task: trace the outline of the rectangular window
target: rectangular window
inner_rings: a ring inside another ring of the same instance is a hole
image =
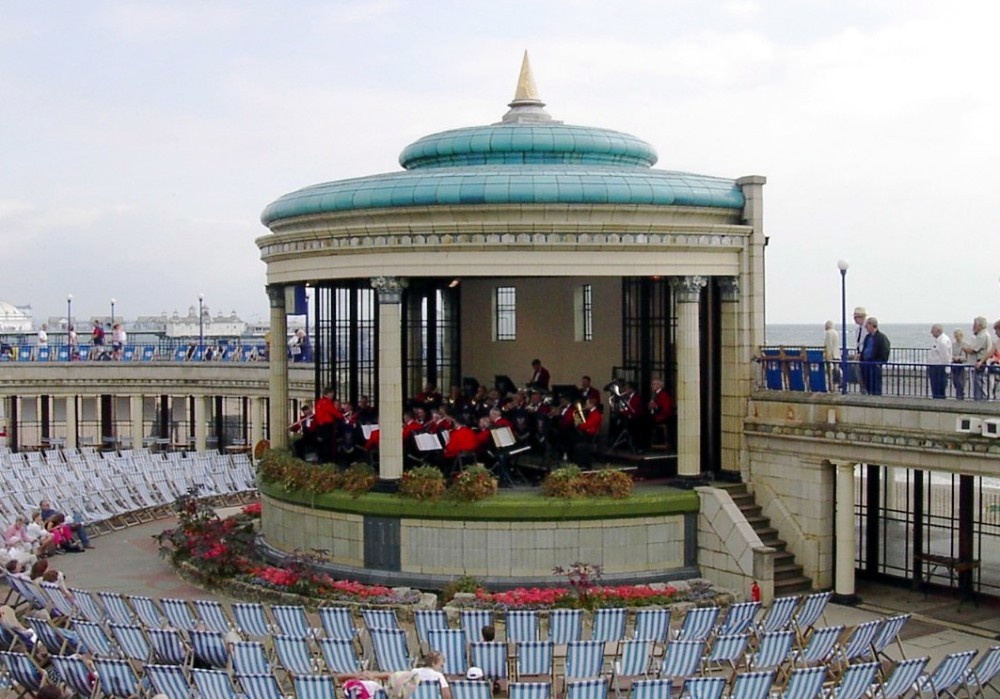
[[[516,341],[516,287],[496,287],[494,301],[495,309],[494,317],[495,333],[495,341]]]
[[[573,299],[574,315],[574,339],[578,342],[593,342],[593,304],[592,285],[584,284],[576,288]]]

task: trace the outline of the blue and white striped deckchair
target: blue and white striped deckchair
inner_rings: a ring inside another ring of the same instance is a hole
[[[414,611],[414,623],[418,642],[422,648],[428,647],[428,632],[433,629],[435,630],[448,629],[447,613],[442,609],[435,609],[433,610],[418,610]]]
[[[369,631],[376,628],[383,629],[400,629],[395,610],[391,609],[363,609],[361,612],[364,625]]]
[[[796,610],[800,602],[799,596],[787,596],[774,599],[755,629],[757,635],[761,635],[784,630],[790,626]]]
[[[482,641],[482,629],[487,626],[494,626],[493,611],[488,609],[463,609],[460,613],[460,625],[466,635],[467,643],[470,643]]]
[[[878,663],[870,662],[853,665],[847,668],[837,684],[833,686],[828,695],[828,699],[860,699],[869,692],[876,679],[876,674],[879,668]]]
[[[299,605],[271,605],[271,613],[276,622],[281,634],[288,636],[293,636],[302,638],[318,636],[317,630],[310,627],[308,618],[304,607]]]
[[[984,693],[984,687],[989,686],[997,693],[999,689],[991,683],[1000,671],[1000,646],[992,646],[980,658],[978,662],[966,672],[964,680],[968,695],[971,698],[978,695],[982,697]]]
[[[353,674],[360,673],[365,667],[357,653],[354,643],[351,639],[337,638],[321,638],[317,641],[328,671],[337,674]]]
[[[54,613],[52,616],[60,616],[66,619],[72,618],[79,615],[77,607],[73,601],[67,597],[63,589],[59,584],[46,582],[42,581],[39,586],[43,592],[49,599],[49,605]]]
[[[73,629],[79,640],[83,650],[95,656],[110,657],[118,657],[122,654],[105,631],[102,625],[87,621],[77,619],[73,622]]]
[[[70,641],[53,626],[48,620],[35,617],[26,617],[29,626],[35,633],[36,637],[42,644],[50,654],[62,655],[66,647],[70,645]]]
[[[231,649],[232,664],[234,673],[238,675],[261,675],[271,673],[273,669],[269,660],[263,644],[256,641],[241,641],[232,644]]]
[[[646,639],[622,641],[620,648],[620,655],[613,664],[612,683],[616,696],[620,696],[623,690],[627,690],[630,683],[634,686],[635,678],[647,678],[649,672],[652,659],[653,641]]]
[[[883,619],[878,619],[858,624],[847,640],[840,644],[837,650],[837,656],[839,657],[841,670],[855,661],[870,656],[872,643],[883,623]]]
[[[521,682],[523,677],[537,677],[546,676],[552,679],[554,666],[554,644],[550,641],[525,641],[515,644],[515,678]]]
[[[695,674],[699,667],[704,651],[705,645],[704,641],[672,641],[667,645],[657,677],[664,679],[672,679],[676,683]]]
[[[508,699],[550,699],[551,693],[551,682],[513,682],[508,685]]]
[[[165,615],[157,603],[149,597],[136,595],[124,596],[145,628],[158,628],[163,626]]]
[[[119,699],[129,699],[144,695],[144,691],[141,687],[132,665],[126,660],[97,657],[94,661],[100,694],[104,697],[115,697]]]
[[[259,674],[241,674],[237,676],[240,686],[248,699],[285,699],[280,685],[276,677],[271,673],[261,673]]]
[[[746,667],[748,671],[776,670],[789,659],[795,638],[795,632],[791,630],[763,633],[759,638],[757,647],[755,652],[748,656]]]
[[[720,611],[720,607],[699,607],[688,610],[681,627],[677,632],[674,639],[686,641],[705,641],[710,635],[716,624]]]
[[[245,635],[257,637],[266,637],[270,636],[274,627],[268,618],[264,606],[259,603],[233,603],[232,608],[233,616],[238,630]]]
[[[326,637],[331,639],[352,640],[358,636],[358,631],[353,620],[350,609],[345,607],[320,607],[318,611],[322,628]]]
[[[211,668],[228,668],[230,661],[229,652],[223,634],[217,631],[192,630],[188,633],[193,653],[195,658]]]
[[[783,690],[776,699],[817,699],[821,694],[826,673],[826,668],[822,666],[799,668],[795,669],[791,672]]]
[[[33,609],[39,610],[48,608],[49,600],[33,582],[13,575],[8,575],[6,579],[10,585],[24,602]]]
[[[736,633],[738,634],[720,635],[715,637],[709,650],[702,660],[702,673],[720,670],[725,666],[726,669],[734,671],[743,662],[744,656],[749,640],[749,635],[745,633]]]
[[[295,636],[277,635],[272,638],[279,663],[285,670],[294,675],[309,675],[317,672],[319,668],[317,658],[311,646],[311,639]]]
[[[293,683],[296,699],[337,699],[335,682],[331,676],[325,675],[298,675],[293,678]]]
[[[672,681],[668,679],[643,679],[632,682],[630,699],[670,699],[671,693]]]
[[[198,619],[209,629],[224,634],[233,629],[234,624],[222,604],[217,600],[205,600],[197,599],[192,601],[193,607]]]
[[[565,675],[566,680],[577,679],[587,679],[601,676],[603,671],[605,642],[600,640],[590,640],[588,641],[572,641],[566,644]]]
[[[901,614],[886,618],[872,641],[872,660],[891,660],[885,651],[894,641],[897,645],[901,659],[906,659],[899,636],[903,627],[910,618],[911,614]]]
[[[723,621],[716,627],[715,634],[728,636],[745,633],[752,627],[757,614],[761,606],[760,601],[750,601],[735,604],[730,606]]]
[[[384,672],[396,672],[411,669],[412,665],[407,645],[406,634],[401,628],[370,627],[369,632],[378,669]]]
[[[670,626],[671,617],[670,610],[666,608],[658,609],[641,608],[637,611],[633,636],[637,640],[650,640],[661,645],[666,641]]]
[[[921,698],[927,695],[934,697],[939,697],[943,694],[955,698],[955,692],[964,681],[977,650],[971,650],[947,654],[940,662],[932,673],[921,675],[912,687]]]
[[[594,612],[591,634],[591,640],[598,640],[606,642],[617,642],[625,638],[625,632],[627,616],[627,610],[623,608],[600,608]]]
[[[144,674],[151,684],[156,694],[163,694],[169,699],[190,699],[193,693],[190,683],[183,669],[177,665],[146,664],[144,668]]]
[[[193,668],[191,672],[192,681],[201,699],[236,699],[238,693],[228,672],[220,670]]]
[[[177,629],[185,631],[191,631],[195,626],[195,620],[186,600],[169,598],[162,598],[160,602],[164,615],[170,625]]]
[[[452,699],[492,699],[492,690],[490,682],[486,681],[470,680],[455,680],[448,683],[452,695]]]
[[[141,627],[133,625],[110,623],[108,627],[117,645],[127,659],[144,662],[150,659],[152,654],[149,643]]]
[[[71,593],[79,611],[86,620],[93,623],[103,624],[109,615],[105,611],[102,604],[91,592],[75,588],[69,588]]]
[[[914,684],[923,673],[929,661],[927,656],[897,662],[894,666],[892,671],[876,691],[871,694],[872,699],[898,699],[909,692]]]
[[[564,645],[572,641],[579,641],[582,636],[582,609],[552,609],[550,612],[548,626],[549,638],[555,645]]]
[[[155,346],[151,345],[142,345],[140,360],[142,362],[148,362],[152,361],[156,350]]]
[[[694,677],[684,680],[682,694],[689,699],[721,699],[726,683],[725,678],[719,677]]]
[[[494,642],[474,641],[469,644],[471,664],[482,669],[486,678],[495,679],[506,679],[508,675],[507,643],[495,641]]]
[[[92,696],[94,688],[93,683],[93,676],[90,668],[82,657],[77,655],[65,656],[52,655],[50,659],[55,670],[64,685],[72,692],[74,696],[86,698]]]
[[[31,657],[23,653],[6,651],[1,651],[0,656],[8,675],[21,689],[13,688],[19,698],[29,694],[34,695],[42,686],[44,679],[44,674]]]
[[[566,691],[565,695],[566,699],[607,699],[608,695],[608,682],[607,678],[594,678],[570,681],[567,675]]]
[[[812,628],[824,614],[827,605],[833,593],[828,591],[811,594],[805,597],[793,617],[792,624],[800,643],[807,638]]]
[[[135,614],[129,606],[121,594],[101,591],[96,594],[101,602],[106,613],[108,619],[113,623],[121,625],[132,625],[135,621]]]
[[[730,699],[767,699],[774,679],[774,671],[750,671],[736,675],[730,694]]]
[[[427,642],[429,649],[441,653],[444,658],[443,674],[450,676],[464,676],[469,666],[466,652],[465,633],[459,629],[446,629],[430,629]]]
[[[410,699],[441,699],[442,695],[441,686],[439,682],[435,681],[427,681],[426,680],[418,683]]]
[[[815,628],[804,648],[799,651],[792,651],[792,664],[802,667],[808,667],[816,665],[825,665],[835,653],[837,642],[844,630],[844,625]]]
[[[507,610],[505,617],[506,641],[513,643],[538,641],[540,637],[539,632],[539,613],[534,610]]]
[[[157,628],[148,628],[147,633],[150,645],[157,663],[168,665],[190,666],[193,660],[192,654],[185,644],[180,631],[170,628],[161,629]]]

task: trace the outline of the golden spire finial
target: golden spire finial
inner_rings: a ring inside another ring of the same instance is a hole
[[[544,109],[545,105],[539,97],[532,72],[527,50],[525,50],[514,98],[508,105],[510,109],[502,118],[501,123],[530,123],[553,122],[551,117]]]
[[[525,50],[523,56],[522,64],[513,101],[515,103],[534,102],[536,103],[541,101],[539,97],[537,88],[534,79],[527,50]]]

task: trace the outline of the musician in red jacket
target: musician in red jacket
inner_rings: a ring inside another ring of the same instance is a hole
[[[665,390],[662,379],[656,377],[651,382],[651,398],[649,402],[649,408],[651,427],[651,438],[657,433],[664,430],[660,425],[666,426],[665,439],[669,442],[671,423],[676,411],[675,402],[672,396]]]
[[[315,403],[314,414],[315,412],[314,425],[318,442],[318,458],[320,463],[330,463],[335,462],[338,431],[339,423],[343,422],[344,418],[334,399],[335,393],[334,388],[329,386],[324,388],[322,395]]]

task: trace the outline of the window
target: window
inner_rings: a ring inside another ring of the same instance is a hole
[[[575,337],[576,341],[581,342],[589,342],[593,341],[593,302],[592,285],[587,284],[578,287],[574,297]]]
[[[497,287],[495,291],[494,306],[494,321],[495,341],[516,341],[516,287]]]

